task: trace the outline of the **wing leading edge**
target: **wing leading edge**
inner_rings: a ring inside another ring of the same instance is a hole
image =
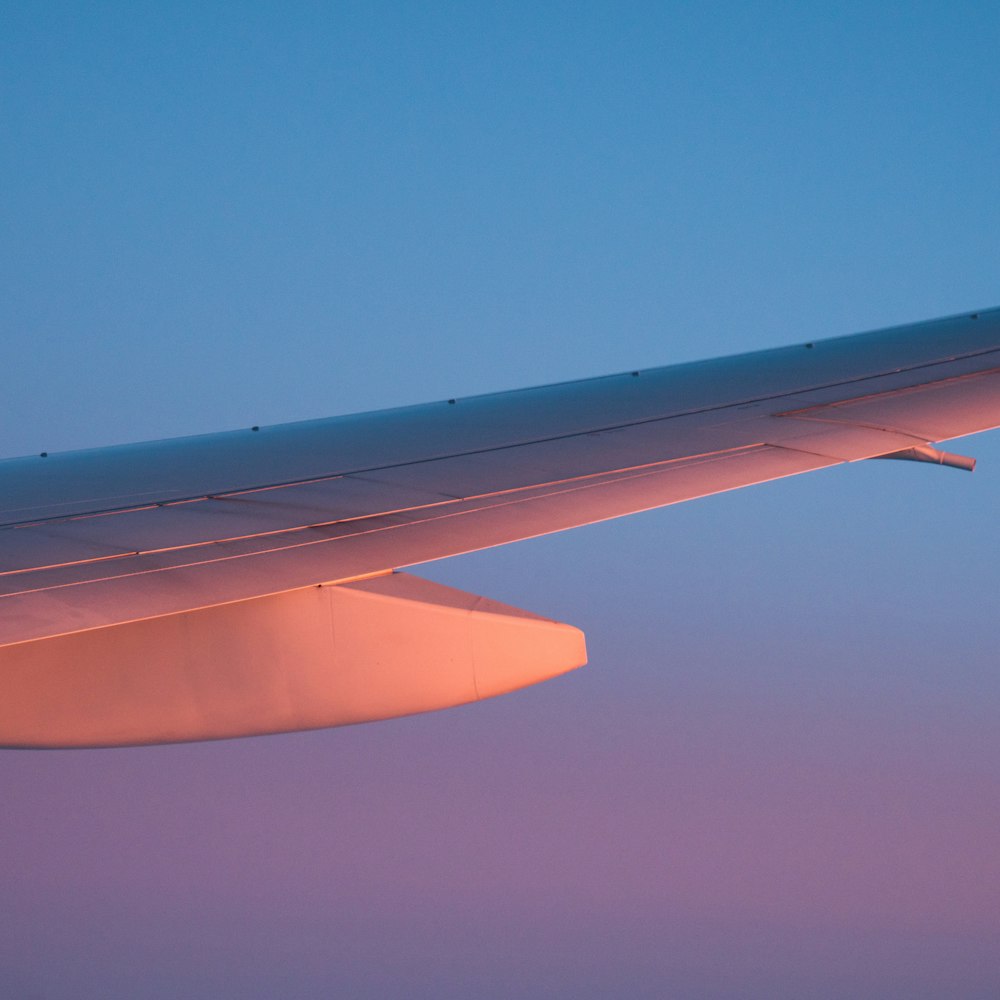
[[[322,618],[309,594],[321,585],[330,608],[354,600],[351,581],[382,576],[394,569],[849,461],[888,456],[963,465],[930,444],[1000,425],[1000,309],[922,324],[705,362],[342,418],[0,463],[0,685],[0,745],[99,745],[213,738],[341,724],[459,704],[466,696],[424,698],[419,690],[452,691],[418,649],[432,646],[417,620],[438,622],[445,636],[457,634],[438,612],[438,595],[406,592],[387,614],[411,621],[411,634],[373,626],[368,645],[318,644],[297,652],[293,636],[302,607]],[[572,642],[550,644],[543,664],[511,646],[513,688],[581,664],[584,657]],[[313,714],[276,708],[277,687],[314,684],[327,677],[325,709]],[[370,698],[360,712],[336,678],[346,670],[368,681]],[[63,697],[76,683],[105,694],[97,716]],[[417,669],[417,686],[378,666],[401,658]],[[272,651],[269,674],[240,637]],[[242,677],[260,696],[234,699]],[[72,683],[66,665],[85,664]]]

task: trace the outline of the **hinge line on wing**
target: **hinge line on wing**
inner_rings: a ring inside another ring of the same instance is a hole
[[[663,471],[663,466],[673,463],[660,463],[655,465],[586,477],[589,481],[572,480],[530,488],[541,492],[512,497],[494,504],[477,504],[477,499],[447,505],[448,509],[441,509],[446,505],[435,505],[436,510],[427,517],[385,524],[374,522],[373,526],[346,536],[306,537],[302,540],[248,551],[218,555],[211,558],[193,559],[100,577],[101,581],[127,578],[230,561],[336,541],[340,538],[380,533],[400,528],[409,528],[422,523],[474,514],[484,510],[541,500],[560,494],[599,488],[627,480],[642,478]],[[92,577],[0,594],[0,599],[91,584],[97,581]],[[695,465],[724,460],[738,453],[750,453],[777,450],[776,446],[761,443],[706,455]],[[196,550],[207,551],[226,542],[214,541],[140,554],[144,556],[169,554]],[[337,525],[318,525],[293,529],[275,534],[300,538],[307,533],[312,534]],[[821,456],[828,464],[836,464],[837,460]],[[522,494],[523,490],[511,491]]]
[[[748,453],[770,445],[761,442],[720,450],[620,468],[600,471],[583,475],[461,497],[448,498],[428,503],[371,512],[363,514],[264,531],[98,556],[93,558],[0,571],[0,577],[8,577],[129,557],[138,557],[203,548],[207,546],[288,535],[292,533],[333,527],[375,519],[485,500],[492,498],[560,487],[585,488],[594,480],[599,480],[594,486],[607,482],[610,476],[630,477],[658,471],[670,467],[682,467],[722,459],[743,453]],[[33,522],[0,530],[30,530],[38,524]],[[86,520],[88,515],[64,519],[60,523]]]
[[[672,413],[576,430],[561,434],[441,455],[412,459],[379,466],[363,467],[322,476],[268,483],[154,502],[155,506],[210,499],[222,499],[237,495],[300,485],[460,457],[497,453],[530,445],[573,439],[589,434],[604,433],[706,413],[737,409],[748,405],[804,395],[809,393],[868,382],[881,378],[929,369],[981,357],[1000,354],[996,347],[899,368],[791,390],[729,401],[723,404],[698,407]],[[904,392],[924,390],[954,382],[1000,373],[1000,367],[993,367],[892,390],[844,400],[810,406],[797,411],[782,411],[771,416],[792,416],[801,419],[819,419],[800,415],[824,408],[847,405],[861,400],[892,396]],[[6,523],[0,527],[17,527],[66,520],[66,514]],[[119,506],[88,512],[77,517],[130,512],[138,508],[131,506]],[[141,507],[150,507],[147,500]]]

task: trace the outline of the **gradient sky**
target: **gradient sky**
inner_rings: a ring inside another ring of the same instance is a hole
[[[657,365],[863,330],[1000,304],[1000,14],[994,3],[697,4],[0,3],[0,454],[15,455],[286,421]],[[1000,994],[1000,533],[1000,432],[951,446],[980,458],[975,475],[907,463],[860,463],[420,568],[419,573],[578,625],[589,635],[589,667],[490,703],[376,725],[223,743],[108,751],[0,752],[0,997],[57,1000],[324,998],[993,998]]]

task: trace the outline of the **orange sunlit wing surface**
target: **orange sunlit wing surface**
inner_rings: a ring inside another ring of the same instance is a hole
[[[849,461],[886,456],[937,460],[929,444],[1000,425],[1000,309],[928,323],[711,361],[347,417],[0,463],[0,743],[11,745],[97,745],[222,737],[363,721],[469,701],[456,687],[448,697],[420,698],[393,673],[418,663],[426,690],[449,690],[418,650],[432,646],[414,614],[455,638],[470,610],[442,616],[434,594],[387,606],[409,624],[411,639],[383,626],[371,628],[368,644],[344,641],[298,649],[299,616],[330,617],[307,593],[321,584],[332,608],[346,583],[423,562]],[[541,663],[528,644],[512,642],[506,654],[518,687],[583,663],[582,646],[553,644],[549,662]],[[326,676],[330,695],[312,715],[277,709],[266,697],[232,700],[244,674],[248,685],[270,693]],[[90,699],[60,700],[58,692],[72,690],[66,664],[84,663]],[[340,694],[344,672],[372,680],[364,709]],[[265,664],[251,651],[280,649]]]
[[[398,572],[356,583],[302,589],[51,638],[41,672],[34,642],[7,646],[4,662],[5,685],[26,695],[0,707],[6,742],[23,746],[95,746],[210,739],[343,725],[447,707],[507,692],[575,668],[585,661],[583,634],[575,628]]]

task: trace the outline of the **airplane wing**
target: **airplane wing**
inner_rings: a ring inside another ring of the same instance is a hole
[[[584,639],[577,629],[398,572],[403,567],[850,461],[901,457],[971,468],[972,461],[936,450],[932,443],[1000,426],[1000,308],[920,324],[703,362],[331,419],[0,462],[0,746],[110,746],[231,737],[370,721],[477,700],[544,679],[585,663]]]

